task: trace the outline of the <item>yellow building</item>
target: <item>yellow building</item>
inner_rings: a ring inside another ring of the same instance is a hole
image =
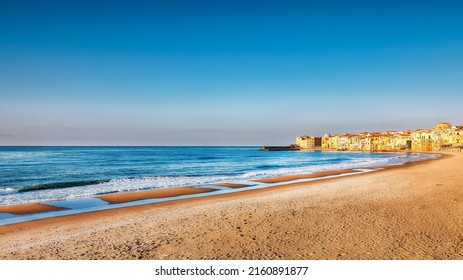
[[[322,137],[321,142],[321,148],[324,149],[330,149],[330,135],[328,134],[326,134]]]
[[[360,150],[363,151],[371,151],[371,140],[372,138],[368,135],[366,136],[361,136],[360,140],[359,138],[360,146]]]
[[[393,151],[393,136],[387,133],[383,133],[379,135],[378,140],[378,150],[381,151]]]
[[[339,144],[339,137],[341,136],[337,135],[334,135],[329,138],[329,143],[330,149],[332,149],[337,150],[339,147],[338,142]]]
[[[421,151],[421,144],[422,142],[421,135],[424,130],[423,129],[419,129],[415,131],[414,130],[411,134],[412,142],[412,151]]]
[[[434,126],[432,130],[435,131],[450,130],[452,127],[453,126],[449,123],[441,122],[439,123],[438,123]]]
[[[302,149],[311,149],[319,147],[321,147],[321,137],[312,137],[305,135],[304,135],[296,138],[296,145],[297,145]]]
[[[463,126],[457,126],[453,128],[451,133],[449,135],[449,145],[451,145],[453,147],[460,148],[458,147],[463,147]]]
[[[430,130],[426,130],[421,133],[421,151],[432,151],[433,149],[433,144],[432,133]]]
[[[296,145],[300,147],[301,148],[306,149],[308,144],[308,143],[307,139],[310,138],[306,135],[302,135],[304,136],[298,136],[296,139]]]
[[[338,137],[337,150],[344,151],[348,150],[349,149],[350,139],[350,135],[348,134],[343,134]]]
[[[334,135],[326,134],[322,137],[300,136],[296,138],[296,144],[303,149],[310,149],[319,147],[325,150],[364,151],[378,152],[379,151],[438,151],[447,148],[458,148],[463,147],[463,126],[453,126],[449,123],[442,122],[436,124],[432,130],[426,129],[418,129],[414,131],[407,130],[401,131],[387,131],[382,133],[374,132],[364,132],[356,134],[340,134]]]
[[[411,132],[407,131],[403,131],[405,132],[396,133],[398,134],[394,135],[394,150],[396,151],[407,150],[411,150],[412,148],[412,141]]]
[[[451,136],[453,131],[452,129],[452,125],[449,123],[437,123],[433,128],[431,137],[433,141],[432,146],[433,144],[432,150],[438,151],[444,148],[452,147],[451,142]]]
[[[380,133],[374,132],[376,133],[373,133],[369,136],[368,136],[370,140],[370,151],[375,152],[379,151],[379,139]]]

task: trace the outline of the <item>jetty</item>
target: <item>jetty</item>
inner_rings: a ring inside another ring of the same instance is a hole
[[[300,147],[296,145],[292,144],[294,145],[284,146],[264,146],[259,149],[259,150],[264,151],[293,151],[300,150]]]

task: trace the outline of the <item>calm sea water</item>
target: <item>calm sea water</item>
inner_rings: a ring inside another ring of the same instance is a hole
[[[381,165],[399,164],[404,162],[421,160],[436,156],[427,154],[397,154],[330,152],[311,151],[307,152],[282,151],[278,152],[260,152],[257,147],[0,147],[0,205],[38,201],[86,197],[98,194],[147,189],[165,188],[179,186],[198,186],[221,182],[245,182],[254,179],[280,175],[303,173],[349,168],[357,168]]]

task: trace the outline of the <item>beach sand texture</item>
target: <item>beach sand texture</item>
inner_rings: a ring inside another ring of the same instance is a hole
[[[5,259],[463,259],[463,153],[451,153],[439,159],[386,170],[345,177],[257,190],[221,195],[89,213],[10,225],[0,226],[0,258]]]

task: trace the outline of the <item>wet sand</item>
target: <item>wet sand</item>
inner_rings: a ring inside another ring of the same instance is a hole
[[[355,170],[351,169],[344,169],[340,170],[336,170],[320,172],[316,172],[308,174],[299,174],[291,175],[279,176],[268,178],[261,179],[257,180],[253,180],[256,182],[265,183],[279,183],[286,182],[294,180],[303,179],[308,179],[324,177],[331,176],[340,175],[346,173],[356,172]]]
[[[216,184],[212,184],[215,186],[219,186],[231,188],[240,188],[252,186],[253,185],[245,184],[228,183],[220,183]]]
[[[8,213],[18,215],[27,214],[38,213],[54,211],[65,210],[68,208],[57,207],[43,204],[39,203],[26,203],[24,204],[10,205],[0,206],[0,213]]]
[[[463,154],[455,153],[441,159],[393,167],[380,171],[307,183],[292,183],[284,186],[168,202],[54,218],[4,226],[0,226],[0,259],[7,259],[463,259],[463,174],[462,170]]]
[[[171,188],[154,190],[141,191],[120,193],[107,194],[98,196],[95,197],[108,202],[111,204],[120,203],[130,202],[140,200],[158,198],[164,198],[178,196],[183,195],[203,193],[208,192],[215,191],[214,189],[206,188],[180,187]]]

